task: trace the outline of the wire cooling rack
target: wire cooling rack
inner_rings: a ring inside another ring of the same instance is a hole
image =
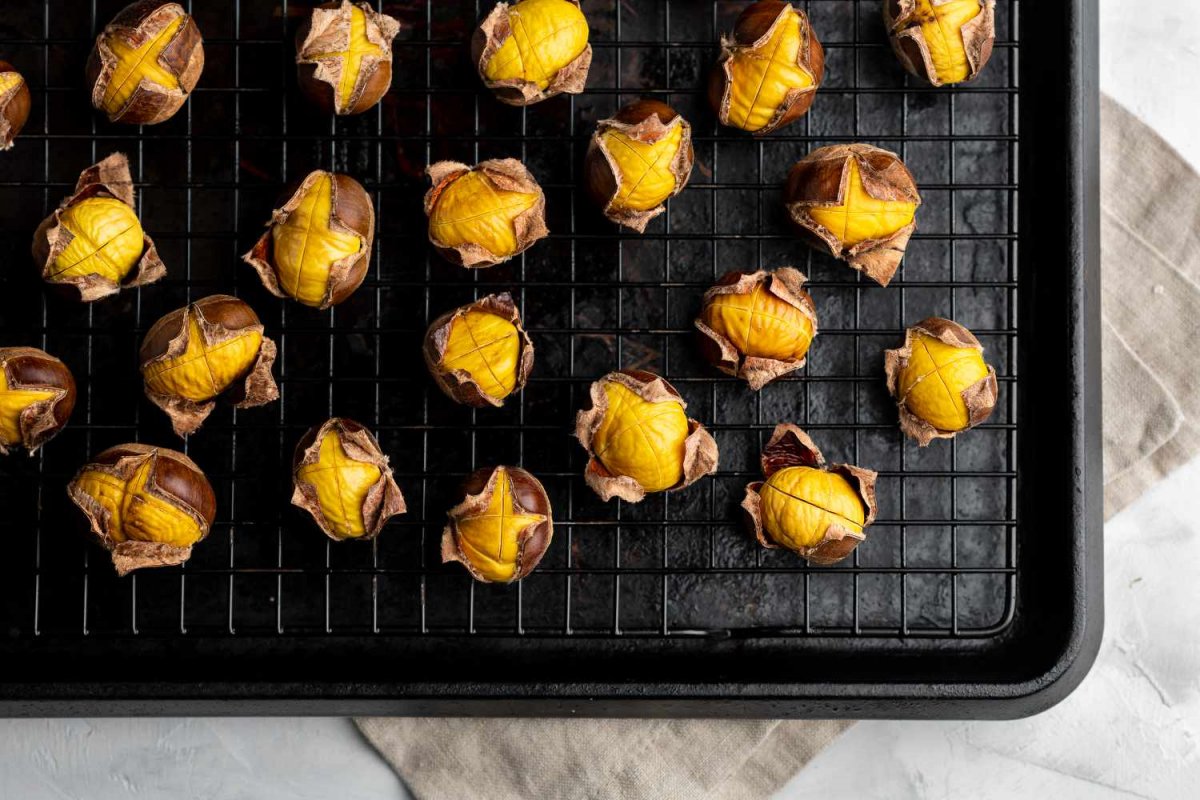
[[[741,2],[584,0],[595,55],[587,93],[512,110],[481,91],[465,43],[490,2],[380,2],[400,22],[393,89],[380,106],[357,118],[331,119],[313,112],[295,89],[293,33],[308,4],[271,0],[193,3],[208,59],[199,88],[174,120],[148,129],[113,126],[91,112],[82,72],[90,41],[123,0],[71,4],[10,0],[0,12],[0,52],[23,71],[33,90],[34,113],[15,150],[0,157],[0,226],[11,257],[0,277],[0,340],[46,348],[70,364],[81,395],[70,427],[33,459],[0,461],[5,547],[0,618],[11,639],[292,637],[773,637],[899,639],[996,637],[1013,619],[1016,581],[1018,25],[1019,0],[999,0],[996,54],[977,84],[936,90],[906,78],[886,43],[877,1],[801,1],[827,51],[827,78],[810,115],[761,141],[718,126],[702,95],[720,32],[730,30]],[[63,486],[90,454],[132,440],[182,448],[207,471],[218,493],[218,521],[187,565],[116,578],[103,550],[88,542]],[[860,140],[898,151],[918,178],[924,201],[905,265],[885,290],[797,241],[784,226],[780,190],[789,166],[815,146]],[[568,434],[593,378],[618,367],[654,369],[674,383],[721,444],[720,470],[682,493],[649,497],[643,504],[600,503],[580,479],[586,457]],[[136,355],[141,336],[160,314],[217,291],[237,294],[255,307],[278,346],[279,403],[246,412],[222,407],[184,444],[141,394]],[[801,423],[830,457],[878,469],[880,518],[851,559],[834,568],[811,568],[786,551],[765,551],[741,528],[736,506],[775,422]],[[378,240],[368,280],[346,304],[321,313],[270,297],[239,258],[259,235],[282,185],[316,167],[347,172],[363,182],[377,204]],[[163,282],[85,307],[46,295],[24,256],[35,225],[70,189],[80,170],[116,149],[130,154],[143,222],[158,244],[170,274]],[[806,368],[755,393],[700,361],[691,328],[703,292],[725,270],[791,265],[809,274],[821,327]],[[424,165],[444,157],[469,162],[507,155],[523,159],[546,189],[550,237],[510,264],[469,273],[443,263],[427,246],[421,203]],[[884,388],[881,352],[900,343],[905,326],[932,314],[953,317],[977,332],[999,374],[1001,402],[991,421],[965,436],[921,450],[903,439]],[[687,190],[639,237],[605,222],[577,183],[593,124],[640,95],[668,101],[695,126],[696,169]],[[355,418],[377,431],[411,509],[371,544],[332,544],[288,501],[292,447],[307,428],[334,414]],[[459,479],[480,465],[519,463],[543,479],[555,508],[556,538],[539,570],[516,587],[479,586],[457,565],[440,565],[438,539]],[[538,350],[528,388],[501,410],[469,410],[447,402],[427,377],[418,354],[426,323],[450,308],[499,289],[513,291]]]

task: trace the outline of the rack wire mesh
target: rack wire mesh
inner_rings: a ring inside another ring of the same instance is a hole
[[[378,4],[404,24],[395,46],[395,85],[381,106],[355,119],[328,119],[313,112],[294,89],[293,33],[308,4],[274,0],[194,3],[209,61],[199,87],[178,117],[154,128],[121,128],[92,115],[81,75],[91,39],[123,0],[93,0],[82,12],[39,0],[13,0],[0,15],[0,51],[24,72],[34,94],[34,113],[15,150],[0,160],[0,204],[11,262],[0,277],[0,342],[40,346],[65,359],[79,381],[80,400],[70,427],[33,459],[0,461],[0,494],[7,516],[0,617],[11,638],[70,637],[392,636],[988,638],[1012,621],[1016,588],[1018,0],[999,1],[996,55],[978,83],[954,89],[931,89],[905,78],[888,48],[875,0],[801,0],[827,50],[827,79],[809,116],[759,141],[717,126],[701,92],[719,34],[731,27],[741,2],[584,0],[595,56],[588,91],[521,110],[504,107],[479,90],[465,44],[488,3],[405,0]],[[182,448],[206,469],[218,493],[219,519],[187,565],[116,578],[103,551],[87,541],[63,487],[90,454],[132,439]],[[900,152],[923,187],[919,228],[897,280],[885,290],[795,240],[781,216],[781,185],[791,163],[815,146],[861,139]],[[141,336],[158,315],[217,291],[250,301],[279,345],[280,403],[247,412],[222,408],[182,445],[141,394],[136,355]],[[653,369],[671,380],[720,441],[721,469],[687,490],[633,504],[599,502],[580,480],[585,457],[568,435],[592,379],[619,367]],[[879,469],[880,519],[853,558],[835,568],[810,568],[787,552],[762,550],[740,526],[736,506],[771,427],[780,420],[801,423],[831,457]],[[170,275],[161,283],[85,307],[46,295],[22,256],[37,222],[69,191],[79,171],[115,149],[130,153],[144,225],[158,243]],[[320,313],[270,297],[239,258],[259,235],[281,185],[317,167],[347,172],[362,181],[377,203],[378,240],[368,281],[345,305]],[[822,326],[805,369],[755,394],[700,362],[690,328],[704,290],[726,270],[789,265],[808,273]],[[443,158],[470,161],[505,155],[524,159],[547,191],[550,237],[507,266],[470,274],[443,263],[426,245],[421,202],[424,164]],[[592,124],[638,96],[653,96],[675,106],[695,127],[696,167],[690,186],[643,235],[624,233],[603,220],[576,183]],[[991,421],[966,436],[921,450],[902,438],[882,380],[882,350],[900,343],[904,326],[932,314],[954,317],[978,333],[999,373],[1002,401]],[[331,544],[288,502],[292,448],[305,429],[332,414],[353,417],[377,431],[411,509],[371,544]],[[458,481],[479,465],[520,463],[543,479],[555,507],[556,539],[538,572],[512,588],[474,584],[458,566],[439,564],[438,538]],[[426,377],[418,352],[425,324],[445,310],[497,289],[513,291],[538,350],[536,370],[526,390],[501,410],[473,411],[449,404]]]

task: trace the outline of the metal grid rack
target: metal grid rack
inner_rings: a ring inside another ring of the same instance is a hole
[[[464,45],[488,3],[403,0],[379,4],[404,24],[396,44],[394,88],[379,107],[355,119],[332,120],[312,112],[295,90],[292,34],[307,4],[276,0],[194,3],[209,60],[200,86],[178,117],[155,128],[117,128],[92,114],[81,82],[91,38],[124,0],[93,0],[84,14],[38,0],[13,0],[0,16],[0,51],[24,72],[34,93],[34,113],[15,150],[0,159],[1,234],[15,258],[0,277],[0,342],[40,346],[66,359],[80,383],[80,400],[69,428],[32,460],[0,461],[0,495],[7,513],[0,619],[12,637],[444,636],[989,638],[1012,621],[1016,580],[1017,0],[999,1],[996,56],[977,84],[937,91],[906,79],[885,42],[876,0],[801,0],[827,50],[827,79],[809,116],[778,134],[759,140],[717,126],[701,92],[718,40],[744,4],[584,0],[596,55],[587,92],[522,110],[504,107],[480,91]],[[115,578],[103,551],[88,542],[62,488],[86,456],[129,439],[180,447],[206,469],[218,493],[219,521],[187,565]],[[899,279],[885,290],[795,240],[781,219],[780,188],[788,167],[813,146],[860,140],[899,151],[917,177],[925,202]],[[280,403],[241,413],[223,407],[183,446],[141,394],[136,355],[141,336],[160,314],[215,291],[235,293],[252,304],[279,345]],[[594,377],[620,367],[653,368],[675,384],[721,444],[721,470],[689,489],[636,504],[600,504],[580,479],[584,458],[568,431]],[[795,421],[810,431],[829,457],[879,469],[880,520],[851,560],[835,568],[810,568],[787,552],[764,551],[741,528],[736,507],[744,484],[755,477],[759,447],[778,421]],[[46,295],[22,257],[36,223],[67,193],[80,170],[114,149],[129,152],[139,192],[139,214],[159,245],[170,274],[159,284],[85,307]],[[345,171],[362,181],[377,202],[378,238],[373,269],[354,298],[327,313],[270,297],[239,259],[258,235],[282,184],[316,167]],[[727,269],[789,265],[808,273],[822,326],[806,369],[755,394],[699,361],[690,330],[703,290]],[[501,156],[521,157],[546,188],[550,237],[507,266],[469,274],[441,262],[425,243],[421,169],[440,157],[468,161]],[[903,440],[882,381],[882,349],[899,343],[905,325],[933,314],[953,317],[977,331],[999,373],[1002,399],[993,420],[967,436],[922,450]],[[654,96],[677,107],[695,126],[696,167],[690,186],[641,237],[606,223],[576,184],[592,124],[638,96]],[[331,544],[288,502],[291,449],[305,429],[332,414],[354,417],[378,432],[411,509],[372,544]],[[556,539],[538,572],[514,587],[478,586],[457,565],[439,565],[437,540],[457,482],[478,465],[520,463],[543,479],[556,510]],[[426,377],[418,352],[425,325],[443,311],[489,291],[512,290],[539,352],[529,387],[502,410],[472,411],[448,403]]]

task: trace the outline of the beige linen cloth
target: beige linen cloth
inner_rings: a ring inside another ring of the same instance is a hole
[[[1105,513],[1109,517],[1138,497],[1146,488],[1200,452],[1200,363],[1194,354],[1200,338],[1200,177],[1156,134],[1107,97],[1102,108],[1103,325]],[[393,766],[419,800],[505,800],[524,797],[542,800],[728,800],[768,798],[851,723],[820,721],[774,721],[366,718],[356,721],[364,734]]]

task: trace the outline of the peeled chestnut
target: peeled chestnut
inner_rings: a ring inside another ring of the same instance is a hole
[[[397,20],[372,8],[369,3],[341,0],[315,7],[297,32],[298,83],[307,96],[321,109],[340,115],[359,114],[375,106],[390,88],[392,77],[392,41],[401,28]]]
[[[8,62],[0,60],[0,150],[7,150],[12,148],[15,139],[19,134],[28,120],[31,104],[31,96],[26,82],[22,75]]]
[[[600,121],[589,145],[586,160],[586,178],[589,191],[608,219],[642,233],[650,221],[665,210],[665,201],[681,192],[688,182],[694,162],[690,125],[670,107],[658,101],[644,99],[621,108],[613,118]]]
[[[898,404],[901,430],[924,447],[936,438],[950,438],[987,420],[994,410],[998,399],[998,383],[995,369],[984,362],[982,344],[967,328],[951,320],[931,317],[907,329],[903,347],[885,351],[885,368],[888,389]]]
[[[32,250],[34,259],[46,283],[72,288],[83,302],[90,302],[117,293],[122,289],[154,283],[166,275],[166,269],[151,238],[143,231],[134,207],[133,184],[125,154],[115,153],[81,173],[74,192],[41,224],[35,233]]]
[[[345,418],[331,418],[321,425],[310,429],[297,445],[294,456],[292,504],[307,511],[326,535],[335,540],[359,539],[368,540],[378,536],[388,519],[406,511],[404,499],[375,437],[359,423]]]
[[[31,456],[39,447],[58,433],[67,423],[76,402],[76,386],[70,371],[62,361],[39,349],[28,347],[0,347],[0,454],[8,454],[10,448],[25,448]]]
[[[901,63],[908,72],[936,86],[959,83],[976,78],[991,57],[995,38],[995,0],[884,0],[884,20],[893,47]]]
[[[914,217],[921,200],[914,178],[896,154],[865,144],[848,144],[818,148],[794,165],[789,175],[784,194],[785,208],[796,229],[810,244],[825,250],[884,286],[888,284],[901,263],[908,243],[916,228]]]
[[[172,312],[157,321],[146,334],[139,353],[146,397],[167,414],[177,435],[186,436],[198,429],[215,407],[215,398],[226,393],[236,408],[257,407],[277,399],[280,393],[271,373],[277,350],[274,342],[263,334],[264,328],[254,311],[238,298],[225,295],[212,295]]]
[[[369,266],[374,236],[375,215],[371,198],[360,184],[349,176],[317,170],[311,173],[289,194],[281,207],[274,210],[267,231],[242,258],[257,272],[265,288],[277,297],[289,297],[311,307],[325,309],[344,301],[362,284]]]
[[[464,499],[448,512],[448,522],[443,533],[441,549],[443,562],[459,561],[477,581],[510,583],[522,579],[535,569],[551,543],[553,532],[552,512],[548,495],[538,479],[523,469],[506,466],[496,466],[478,470],[469,476],[463,485]]]
[[[171,118],[178,112],[199,80],[205,62],[202,37],[193,17],[179,3],[156,0],[141,0],[126,7],[114,17],[97,38],[87,63],[87,79],[90,86],[93,107],[105,113],[110,121],[139,125],[157,124]]]
[[[514,4],[499,2],[481,23],[472,40],[472,58],[484,83],[502,103],[517,106],[528,106],[561,93],[578,94],[584,90],[592,58],[592,49],[588,41],[589,27],[578,0],[521,0]]]
[[[721,56],[710,78],[708,93],[710,103],[722,124],[760,135],[778,130],[803,116],[810,108],[824,77],[824,51],[806,15],[784,0],[758,0],[746,8],[739,17],[732,34],[721,38]]]
[[[845,559],[866,537],[864,531],[875,519],[877,512],[875,488],[878,473],[855,466],[840,464],[827,466],[821,453],[808,435],[796,425],[782,424],[776,427],[761,456],[762,471],[766,480],[748,484],[742,504],[749,526],[760,543],[767,548],[786,547],[813,564],[828,565]]]
[[[125,444],[106,450],[79,471],[68,486],[68,494],[89,520],[91,531],[110,553],[116,571],[123,576],[136,569],[181,564],[190,557],[193,546],[207,536],[216,514],[216,499],[211,485],[201,469],[184,454],[173,450],[137,444]]]
[[[608,374],[593,383],[590,388],[591,408],[578,412],[575,433],[590,457],[585,472],[585,481],[605,502],[615,496],[630,502],[640,502],[647,493],[678,490],[715,471],[718,460],[717,443],[700,423],[686,416],[686,405],[678,391],[663,378],[647,371],[627,370]]]
[[[426,364],[438,387],[454,401],[476,407],[500,407],[508,396],[524,387],[533,366],[534,348],[522,325],[519,311],[508,293],[487,296],[439,317],[429,328],[425,337],[423,351]]]
[[[426,171],[433,185],[424,197],[424,208],[429,221],[428,236],[435,249],[450,262],[468,268],[486,268],[502,263],[527,249],[549,233],[545,224],[545,196],[539,184],[520,161],[513,159],[485,160],[473,168],[457,162],[443,161],[429,166]]]
[[[773,271],[760,270],[754,273],[730,272],[705,293],[700,317],[695,321],[704,355],[712,364],[725,373],[744,379],[755,392],[774,379],[803,367],[808,350],[817,332],[817,314],[809,293],[802,288],[807,278],[793,267],[782,267]]]

